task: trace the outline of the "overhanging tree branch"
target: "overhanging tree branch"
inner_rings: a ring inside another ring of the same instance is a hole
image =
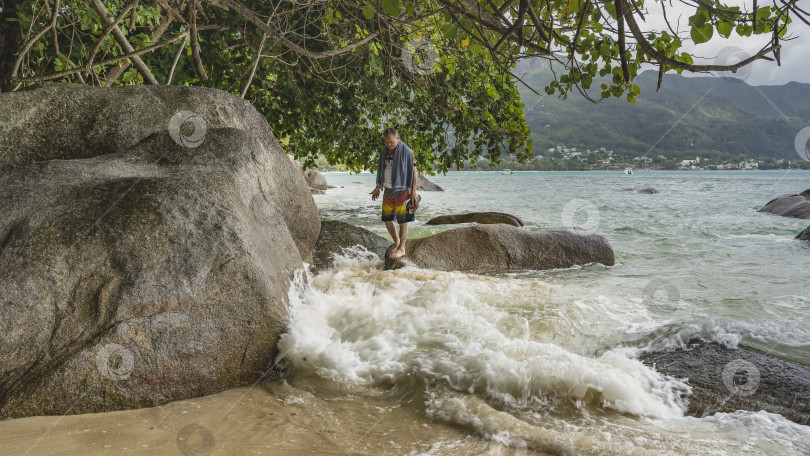
[[[151,71],[139,57],[140,54],[134,54],[135,50],[123,33],[116,25],[112,30],[113,35],[121,46],[125,52],[132,54],[131,60],[135,66],[149,84],[157,85],[158,83]],[[115,20],[100,0],[90,0],[93,6],[106,26],[111,26]]]

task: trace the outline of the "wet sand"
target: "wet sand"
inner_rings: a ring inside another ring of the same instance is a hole
[[[112,454],[157,455],[402,455],[539,454],[530,450],[502,447],[458,427],[426,418],[421,405],[410,396],[378,388],[355,388],[340,398],[325,397],[306,383],[294,387],[284,382],[275,382],[263,386],[239,388],[199,398],[174,402],[151,408],[81,415],[37,417],[0,421],[1,453],[17,455],[103,455]]]

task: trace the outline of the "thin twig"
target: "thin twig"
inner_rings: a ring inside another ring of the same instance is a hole
[[[189,22],[191,25],[191,47],[192,55],[198,75],[200,76],[201,80],[206,81],[208,77],[203,66],[200,56],[200,51],[197,33],[196,18],[196,13],[198,4],[198,0],[191,0],[189,11]]]
[[[173,60],[168,76],[167,75],[166,85],[170,85],[173,77],[173,74],[182,52],[183,51],[188,40],[188,36],[185,36],[182,42],[178,48]]]

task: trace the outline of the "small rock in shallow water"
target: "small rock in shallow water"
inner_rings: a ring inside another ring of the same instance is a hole
[[[476,212],[473,213],[439,216],[430,220],[425,224],[430,225],[457,224],[464,223],[494,224],[503,223],[519,227],[524,226],[523,221],[517,217],[509,214],[497,212]]]
[[[774,215],[803,219],[810,219],[810,188],[798,194],[785,194],[771,200],[762,208],[757,211]]]

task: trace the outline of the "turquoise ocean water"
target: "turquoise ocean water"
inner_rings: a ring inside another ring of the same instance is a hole
[[[336,394],[346,385],[357,384],[415,392],[427,417],[449,422],[512,448],[512,455],[531,450],[556,454],[809,454],[810,430],[767,412],[739,412],[700,418],[687,417],[676,393],[687,388],[682,381],[665,377],[634,359],[640,348],[674,346],[696,336],[733,346],[745,345],[810,366],[810,244],[793,239],[810,221],[764,215],[755,211],[777,195],[800,192],[810,187],[810,171],[670,172],[638,171],[631,176],[620,172],[522,172],[509,175],[492,172],[460,172],[429,177],[447,191],[425,192],[410,237],[423,237],[448,228],[423,225],[434,216],[475,211],[503,211],[520,217],[529,229],[578,225],[607,237],[616,254],[615,266],[592,265],[559,270],[482,275],[418,270],[382,271],[379,263],[356,249],[336,258],[335,266],[292,289],[293,317],[289,333],[282,338],[282,353],[295,374],[316,379]],[[323,219],[341,220],[389,237],[379,218],[379,202],[371,202],[374,175],[327,174],[328,183],[337,187],[314,197]],[[658,194],[640,194],[622,189],[654,187]]]

